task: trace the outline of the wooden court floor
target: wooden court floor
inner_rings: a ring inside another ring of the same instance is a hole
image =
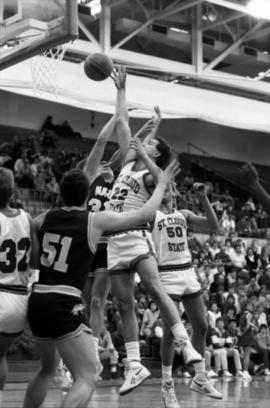
[[[176,380],[176,387],[177,396],[182,408],[210,408],[214,407],[235,408],[270,408],[270,378],[264,377],[256,377],[251,380],[246,381],[241,379],[220,379],[214,382],[216,387],[223,395],[223,400],[214,400],[191,391],[188,388],[189,380]],[[163,404],[160,395],[160,384],[158,379],[147,381],[131,393],[123,397],[119,397],[117,387],[110,386],[108,382],[104,382],[97,387],[92,399],[87,408],[162,408]],[[21,408],[27,382],[8,382],[5,389],[1,408]],[[43,408],[59,408],[63,396],[60,390],[52,386],[42,407]]]

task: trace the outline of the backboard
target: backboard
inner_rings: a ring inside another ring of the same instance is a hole
[[[19,62],[41,53],[58,45],[69,41],[76,38],[78,30],[77,19],[78,21],[77,12],[78,4],[77,0],[0,0],[0,71]]]

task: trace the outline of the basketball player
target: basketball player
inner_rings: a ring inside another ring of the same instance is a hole
[[[9,205],[14,192],[14,177],[12,172],[5,168],[0,167],[0,407],[1,405],[2,394],[6,380],[8,370],[6,358],[7,351],[18,335],[22,333],[24,329],[26,320],[27,301],[28,297],[27,292],[27,288],[30,264],[30,258],[33,247],[31,243],[33,239],[32,221],[29,215],[24,210],[11,208]]]
[[[176,341],[183,346],[183,352],[186,364],[202,360],[202,356],[193,349],[174,303],[166,293],[160,282],[151,234],[147,225],[143,222],[140,226],[122,230],[110,235],[108,246],[108,264],[110,275],[113,295],[117,297],[119,310],[123,324],[125,344],[127,355],[127,364],[125,372],[125,380],[119,391],[120,395],[126,394],[136,387],[151,374],[140,362],[140,354],[138,336],[138,324],[134,308],[134,271],[138,273],[145,288],[159,308],[163,319],[167,321]],[[125,82],[126,77],[125,70],[121,68],[113,74],[118,91],[117,96],[116,119],[116,129],[118,141],[124,162],[122,170],[113,187],[110,200],[112,209],[117,212],[128,213],[133,210],[139,210],[148,199],[151,194],[151,190],[161,170],[171,159],[171,150],[169,145],[161,138],[152,139],[152,134],[146,137],[143,148],[138,138],[133,139],[129,150],[131,138],[130,130],[128,124],[128,113],[126,107]]]
[[[84,166],[84,170],[90,181],[90,189],[87,207],[90,212],[98,212],[110,209],[109,197],[114,183],[114,176],[113,169],[121,164],[121,155],[116,153],[109,162],[101,162],[107,142],[114,130],[115,124],[115,116],[113,116],[100,132],[96,142],[87,158]],[[109,276],[107,268],[107,245],[108,239],[106,236],[102,236],[98,245],[92,264],[92,272],[90,272],[83,292],[83,296],[86,303],[87,310],[91,301],[90,326],[92,331],[96,349],[97,369],[98,375],[102,370],[102,366],[99,357],[99,338],[104,325],[104,314],[105,302],[109,292],[110,286]],[[158,110],[156,107],[155,111],[157,116],[146,123],[137,134],[137,137],[144,137],[146,131],[152,131],[155,127],[157,123]]]
[[[205,185],[200,183],[194,183],[193,188],[204,209],[205,216],[199,216],[188,210],[184,210],[178,211],[173,209],[173,190],[172,185],[167,191],[160,207],[156,214],[153,225],[152,235],[157,256],[160,280],[169,296],[177,302],[182,301],[189,320],[192,326],[192,343],[195,349],[204,357],[205,353],[205,342],[207,330],[207,323],[205,315],[205,308],[200,285],[197,279],[192,263],[192,259],[187,240],[187,228],[197,228],[214,231],[218,229],[218,221],[214,211],[207,197]],[[179,408],[174,389],[174,385],[172,377],[172,368],[174,357],[174,345],[173,338],[166,320],[163,323],[164,332],[161,345],[162,375],[162,395],[164,402],[165,408]],[[195,370],[195,376],[191,384],[190,389],[214,398],[221,399],[221,394],[211,385],[206,376],[205,363],[205,357],[203,360],[194,364]]]
[[[41,359],[41,368],[27,388],[24,404],[24,408],[36,408],[40,407],[47,394],[49,382],[52,378],[59,362],[59,353],[72,376],[73,383],[62,403],[61,408],[77,408],[86,406],[94,389],[96,374],[96,364],[93,337],[89,328],[85,323],[81,292],[88,274],[96,247],[100,237],[105,231],[129,228],[133,225],[144,223],[150,218],[158,207],[165,192],[166,186],[178,172],[178,163],[172,162],[160,177],[156,190],[150,200],[138,211],[133,211],[126,214],[119,214],[109,211],[105,211],[101,213],[89,213],[86,209],[86,204],[89,188],[89,180],[82,170],[76,169],[67,172],[63,177],[60,184],[61,197],[64,204],[62,208],[49,211],[39,216],[35,221],[41,251],[39,280],[35,285],[29,299],[28,312],[29,323],[36,341],[37,349]]]
[[[89,310],[91,307],[90,318],[90,326],[92,330],[96,353],[97,367],[97,373],[100,374],[102,367],[99,357],[98,347],[100,334],[104,325],[104,313],[105,303],[110,287],[109,278],[107,268],[107,236],[101,236],[93,261],[90,272],[83,291],[83,295],[86,305],[86,315],[89,319]],[[90,212],[98,212],[108,210],[110,206],[109,199],[114,180],[114,175],[109,163],[101,162],[108,139],[111,137],[115,126],[115,117],[113,116],[104,127],[100,133],[92,149],[85,162],[84,171],[90,180],[89,198],[87,203],[87,207]]]

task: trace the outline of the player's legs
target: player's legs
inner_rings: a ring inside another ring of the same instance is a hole
[[[145,288],[155,302],[159,307],[162,319],[164,321],[168,324],[176,342],[186,345],[183,350],[185,362],[188,363],[192,363],[196,361],[201,361],[202,359],[201,355],[194,350],[190,342],[186,331],[182,323],[176,307],[173,301],[166,292],[160,281],[156,260],[151,254],[148,258],[144,258],[138,261],[136,265],[136,270],[140,276],[140,277]]]
[[[91,272],[87,278],[87,279],[84,285],[82,293],[82,297],[84,302],[85,308],[85,313],[86,319],[89,323],[90,317],[90,309],[92,293],[92,290],[94,282],[94,273]]]
[[[46,342],[36,341],[36,345],[37,351],[40,357],[41,363],[41,368],[29,384],[27,388],[23,408],[39,408],[42,404],[47,394],[48,389],[50,380],[52,379],[59,363],[59,355],[55,346],[54,342]]]
[[[112,295],[117,297],[119,311],[123,325],[123,335],[125,342],[125,346],[127,354],[127,366],[125,372],[125,381],[119,391],[120,395],[126,394],[143,382],[151,374],[148,370],[140,364],[140,351],[138,338],[139,334],[138,321],[135,313],[134,290],[135,282],[134,277],[134,273],[127,271],[120,274],[110,274],[111,281]]]
[[[83,331],[78,335],[74,337],[69,337],[57,343],[57,344],[61,357],[71,373],[73,380],[73,385],[69,390],[62,403],[61,408],[77,408],[86,407],[90,399],[95,387],[96,377],[96,363],[93,338],[88,332]]]
[[[195,349],[204,357],[205,353],[205,342],[208,326],[205,314],[206,314],[204,301],[201,294],[197,295],[183,296],[182,301],[185,310],[189,320],[192,327],[192,343]]]
[[[163,321],[163,336],[161,342],[161,351],[162,373],[162,384],[161,393],[163,400],[165,408],[178,408],[180,407],[175,394],[174,385],[172,374],[172,369],[175,352],[174,347],[175,349],[174,338],[169,326],[166,321]]]
[[[92,330],[94,336],[98,338],[101,332],[104,325],[104,314],[105,304],[110,288],[110,283],[108,271],[103,269],[101,270],[95,270],[95,278],[92,289],[91,303],[90,322],[90,326]]]
[[[2,395],[6,381],[7,376],[8,372],[8,367],[6,357],[7,352],[11,345],[14,341],[16,337],[17,336],[10,335],[0,334],[0,407],[1,405]]]
[[[205,364],[205,343],[208,325],[206,318],[205,307],[203,298],[200,293],[195,293],[188,296],[183,296],[182,301],[187,315],[192,327],[192,343],[194,347],[203,357],[202,361],[194,364],[195,370],[195,376],[191,384],[191,389],[198,392],[202,393],[210,397],[220,399],[223,397],[209,382],[207,378]]]

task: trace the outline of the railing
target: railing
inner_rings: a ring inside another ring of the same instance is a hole
[[[34,189],[22,188],[16,188],[16,200],[17,204],[21,203],[22,207],[34,217],[47,210],[53,207],[53,202],[51,198],[47,195],[45,191],[39,191]]]

